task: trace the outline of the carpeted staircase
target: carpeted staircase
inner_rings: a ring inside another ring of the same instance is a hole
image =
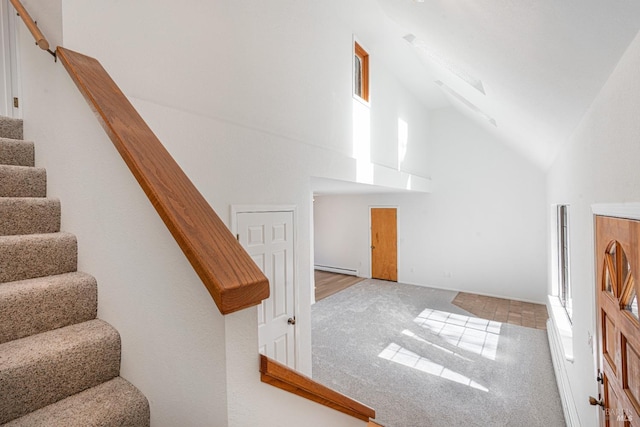
[[[120,336],[112,326],[97,318],[97,282],[92,276],[77,271],[77,243],[74,235],[60,231],[60,202],[46,197],[46,170],[34,167],[34,144],[22,140],[22,121],[0,117],[0,425],[7,426],[87,427],[91,426],[118,427],[150,426],[149,403],[139,390],[119,376],[120,364]]]

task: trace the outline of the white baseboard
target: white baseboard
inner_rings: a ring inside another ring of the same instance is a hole
[[[330,272],[348,275],[358,276],[358,270],[354,269],[349,269],[345,268],[328,266],[320,265],[314,265],[314,269],[317,270]]]
[[[560,336],[556,326],[550,316],[547,322],[547,332],[555,375],[561,400],[565,420],[567,427],[579,427],[580,423],[574,399],[565,366],[565,363],[572,363],[566,360]]]

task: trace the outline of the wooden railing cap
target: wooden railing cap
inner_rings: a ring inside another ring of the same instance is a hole
[[[375,417],[375,411],[371,408],[351,398],[317,382],[309,377],[303,375],[280,363],[261,354],[260,357],[260,363],[261,381],[290,392],[364,421],[368,421]]]
[[[57,51],[58,57],[91,107],[116,148],[210,293],[222,314],[226,314],[256,305],[269,296],[269,282],[258,267],[179,166],[99,62],[95,59],[67,49],[59,47]]]

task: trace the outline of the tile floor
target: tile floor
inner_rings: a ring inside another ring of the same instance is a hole
[[[490,320],[533,328],[537,329],[546,330],[546,323],[548,315],[545,305],[504,299],[461,292],[459,292],[451,303],[481,318]]]

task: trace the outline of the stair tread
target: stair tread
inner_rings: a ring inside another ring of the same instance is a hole
[[[0,260],[0,283],[15,281],[60,274],[76,271],[77,267],[77,241],[73,234],[65,232],[21,235],[0,236],[0,252],[3,256]]]
[[[145,396],[136,388],[121,377],[117,377],[111,380],[74,395],[15,420],[4,425],[8,427],[87,427],[93,426],[110,427],[140,427],[149,426],[149,405]]]
[[[17,139],[5,138],[0,137],[0,164],[10,165],[29,166],[33,167],[35,164],[35,154],[34,143],[30,141],[26,141]]]
[[[23,119],[16,119],[8,117],[2,116],[0,119],[0,137],[22,140],[23,138]]]
[[[119,375],[120,353],[120,336],[109,323],[96,319],[0,344],[0,397],[0,423],[6,422],[24,415],[111,379]]]
[[[2,220],[0,223],[0,235],[40,234],[49,233],[54,233],[60,231],[60,225],[61,209],[60,202],[57,198],[34,197],[0,197],[0,217]]]
[[[4,165],[0,163],[0,197],[46,197],[46,170],[42,168],[27,166]]]
[[[94,276],[81,272],[72,272],[64,274],[4,283],[0,284],[0,343],[2,343],[70,325],[95,319],[97,311],[97,284]]]

